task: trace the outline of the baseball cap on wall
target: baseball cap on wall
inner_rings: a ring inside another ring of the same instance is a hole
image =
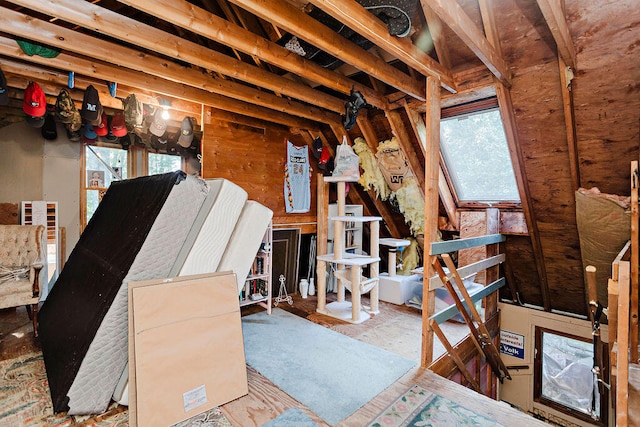
[[[84,94],[83,103],[81,111],[81,117],[86,121],[93,124],[98,124],[102,114],[102,107],[99,99],[99,95],[97,90],[92,86],[94,85],[89,85],[86,89]]]
[[[127,96],[123,103],[124,115],[125,122],[128,126],[132,127],[138,127],[142,126],[143,120],[143,106],[134,93],[132,93]]]
[[[41,129],[41,133],[44,138],[48,140],[53,140],[57,139],[57,125],[55,121],[54,116],[51,112],[45,115],[44,123]]]
[[[162,109],[158,108],[155,113],[153,121],[149,127],[149,131],[153,134],[159,137],[165,133],[166,129],[166,123],[162,116]]]
[[[94,141],[97,137],[97,135],[94,130],[92,125],[90,124],[86,124],[85,123],[84,128],[83,136],[85,140]]]
[[[194,125],[195,119],[192,117],[185,117],[182,121],[180,135],[178,139],[178,144],[183,147],[186,148],[190,147],[193,140],[194,134]]]
[[[69,92],[63,88],[60,92],[57,98],[55,108],[55,114],[58,121],[64,124],[70,132],[78,132],[82,125],[82,118]]]
[[[119,112],[111,118],[110,129],[111,133],[116,137],[120,138],[127,135],[127,131],[124,113]]]
[[[23,109],[27,116],[38,118],[39,117],[44,117],[46,110],[46,97],[40,85],[36,82],[30,82],[26,89],[24,94]]]
[[[0,68],[0,105],[6,105],[9,103],[8,90],[6,78],[2,70]]]
[[[97,122],[98,124],[93,126],[93,129],[97,136],[106,136],[108,133],[108,125],[106,113],[103,111],[100,116],[100,120]]]

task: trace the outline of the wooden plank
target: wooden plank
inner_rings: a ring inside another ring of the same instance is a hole
[[[461,228],[460,227],[459,215],[455,201],[451,192],[451,190],[447,183],[442,167],[441,165],[439,168],[439,186],[438,184],[440,200],[444,206],[449,222],[457,229]]]
[[[436,322],[431,322],[431,327],[438,337],[438,338],[456,364],[458,368],[463,375],[471,385],[475,391],[482,394],[482,391],[480,386],[474,377],[468,371],[465,364],[462,360],[458,354],[457,350],[453,347],[447,339],[445,335]]]
[[[99,63],[62,52],[55,58],[43,58],[37,55],[30,57],[23,53],[14,40],[0,36],[0,47],[5,54],[30,61],[62,69],[72,69],[79,73],[90,75],[95,78],[107,80],[112,80],[114,76],[118,76],[118,82],[129,86],[199,103],[237,113],[251,116],[268,121],[305,129],[314,129],[318,127],[314,122],[268,108],[263,107],[191,86],[166,80],[140,72],[121,67]],[[238,87],[238,94],[243,93],[250,96],[250,93]],[[0,26],[5,17],[0,13]],[[227,81],[224,85],[233,90]],[[286,110],[286,106],[282,103],[281,110]],[[59,79],[64,78],[60,72]],[[112,51],[107,55],[115,55]],[[23,64],[24,71],[28,69]],[[58,33],[52,33],[52,37]],[[258,93],[266,95],[262,92]]]
[[[445,25],[429,6],[423,5],[423,11],[427,25],[430,30],[429,32],[433,41],[434,46],[438,60],[446,69],[452,69],[452,64],[449,53],[449,48],[446,41],[446,36],[442,30],[444,25]]]
[[[617,343],[618,350],[617,365],[616,412],[616,427],[626,427],[628,423],[628,376],[629,360],[628,356],[629,338],[629,304],[630,266],[628,261],[621,261],[619,268],[619,281],[618,310]]]
[[[491,235],[446,241],[441,242],[435,241],[431,243],[431,248],[430,255],[438,255],[464,249],[491,244],[503,242],[506,240],[506,236],[499,234],[493,234]]]
[[[32,2],[27,0],[18,0],[16,4],[49,15],[53,15],[61,19],[124,41],[173,57],[178,57],[193,64],[266,88],[275,92],[285,94],[313,105],[326,108],[337,113],[343,110],[345,104],[340,100],[304,85],[235,59],[216,51],[178,37],[91,3],[79,3],[73,0]],[[22,24],[22,28],[27,30],[30,39],[40,41],[69,50],[77,51],[82,47],[82,43],[73,41],[79,39],[79,32],[68,30],[69,38],[59,37],[65,30],[57,25],[49,24],[3,8],[0,23],[6,32],[9,25],[13,28]],[[99,39],[89,37],[91,41],[85,48],[91,50],[90,57],[96,57]],[[41,40],[40,32],[52,25],[57,29],[50,31],[55,35],[48,41]],[[131,60],[129,56],[123,56],[123,66],[138,69],[127,62]],[[120,56],[111,51],[112,60]],[[163,68],[169,67],[166,61]],[[145,53],[137,57],[146,57]]]
[[[463,279],[479,272],[498,265],[506,260],[506,254],[499,254],[491,257],[483,259],[474,263],[458,268],[458,272]],[[429,282],[429,288],[433,290],[443,286],[443,283],[438,275],[430,277]]]
[[[508,90],[500,85],[496,85],[496,92],[512,164],[516,181],[520,194],[522,209],[524,213],[531,240],[538,278],[539,286],[542,291],[542,298],[545,311],[551,311],[551,305],[549,291],[549,287],[540,237],[535,213],[532,207],[531,193],[525,167],[525,161],[521,146],[518,141],[517,135],[514,108],[510,93]]]
[[[432,78],[427,78],[427,97],[425,121],[427,130],[425,157],[424,198],[425,206],[425,254],[429,252],[426,247],[429,243],[437,241],[438,209],[438,177],[440,153],[440,95],[438,82]],[[433,332],[429,326],[428,318],[434,313],[435,305],[435,291],[428,289],[428,278],[435,273],[431,262],[427,262],[427,256],[425,255],[423,279],[422,335],[422,341],[420,365],[425,368],[430,365],[433,359]]]
[[[409,135],[398,111],[387,111],[386,116],[391,126],[392,132],[396,136],[399,146],[407,161],[420,190],[421,195],[424,197],[425,193],[425,177],[423,165],[419,162],[411,143]]]
[[[424,85],[420,82],[387,63],[381,58],[361,48],[357,45],[333,31],[329,31],[325,25],[314,19],[283,0],[271,0],[267,2],[255,0],[229,0],[233,3],[270,22],[304,40],[310,41],[317,47],[326,52],[330,52],[338,58],[351,65],[408,94],[417,99],[425,100]]]
[[[7,225],[18,225],[19,221],[20,205],[17,203],[0,203],[0,224]]]
[[[501,211],[500,214],[500,220],[499,233],[503,234],[520,235],[529,235],[525,217],[523,212]]]
[[[486,208],[486,232],[489,234],[499,233],[499,223],[500,213],[498,208]],[[484,317],[489,317],[498,311],[498,293],[492,293],[487,295],[484,301],[484,306],[485,310]],[[484,284],[487,285],[494,282],[500,278],[499,266],[495,265],[486,269],[485,274],[485,280]],[[499,243],[486,246],[486,256],[491,257],[499,255]]]
[[[537,3],[545,19],[555,41],[560,56],[565,63],[573,69],[576,70],[576,53],[573,45],[573,41],[567,23],[561,2],[548,0],[537,0]]]
[[[573,93],[571,90],[571,80],[573,73],[566,64],[560,56],[558,63],[562,97],[567,140],[567,144],[571,177],[574,192],[580,188],[580,165],[577,144],[577,139],[573,103]]]
[[[469,296],[474,303],[497,291],[506,284],[505,278],[499,278],[499,279]],[[455,305],[452,305],[447,308],[431,316],[430,319],[440,324],[450,319],[460,312]],[[463,306],[467,307],[466,301],[463,301]]]
[[[436,61],[411,42],[411,40],[391,35],[386,25],[380,20],[371,18],[371,13],[362,6],[356,2],[347,2],[339,0],[310,0],[310,3],[318,7],[364,37],[403,62],[426,76],[430,76],[438,79],[443,87],[451,92],[455,92],[455,84],[448,66],[443,66],[441,56],[437,55],[440,62]]]
[[[631,161],[631,247],[631,251],[630,284],[631,288],[630,305],[630,360],[634,363],[638,363],[638,292],[639,276],[640,246],[638,224],[639,219],[638,206],[639,178],[638,161]]]
[[[465,43],[487,67],[501,83],[507,87],[511,86],[511,79],[509,69],[506,63],[495,49],[487,40],[483,33],[464,11],[460,5],[454,1],[438,0],[421,0],[422,6],[429,6]]]
[[[456,268],[449,254],[443,254],[442,258],[449,269],[452,273],[457,287],[457,291],[462,295],[468,306],[471,317],[477,324],[478,331],[485,337],[489,338],[490,335],[474,305],[470,298],[468,293],[461,278],[457,272]],[[503,378],[511,379],[509,372],[501,358],[497,349],[492,340],[489,339],[482,342],[483,346],[483,350],[488,363],[490,364],[495,375],[499,378],[502,383]],[[470,327],[472,323],[467,318],[466,311],[461,313]],[[457,296],[456,292],[449,289],[451,296],[457,301]]]
[[[457,209],[453,196],[445,178],[444,173],[440,165],[439,171],[438,194],[447,214],[450,223],[457,229],[459,225]],[[418,140],[423,156],[425,155],[426,145],[427,131],[425,123],[420,113],[409,107],[408,103],[405,100],[404,104],[404,108],[417,140]]]
[[[465,210],[460,212],[460,227],[459,240],[484,236],[491,234],[497,234],[497,230],[493,233],[489,233],[487,227],[488,224],[486,211],[481,209],[476,210]],[[464,266],[487,258],[487,245],[480,245],[475,247],[459,250],[457,253],[458,258],[456,262],[457,266]],[[486,278],[486,271],[478,271],[474,281],[483,285],[487,283]]]
[[[291,55],[291,51],[228,21],[193,5],[183,0],[169,0],[149,2],[145,0],[123,0],[122,2],[157,17],[180,26],[210,39],[224,44],[261,60],[272,64],[342,93],[348,95],[352,87],[361,92],[370,104],[384,109],[388,103],[380,95],[369,88],[336,72],[325,68],[299,55]]]

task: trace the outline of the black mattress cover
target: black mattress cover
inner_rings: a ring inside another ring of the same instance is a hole
[[[74,380],[83,359],[103,319],[110,307],[125,277],[174,185],[186,178],[182,171],[168,173],[126,180],[112,183],[81,236],[42,307],[38,317],[40,338],[53,406],[55,413],[68,410],[68,399],[66,395]]]

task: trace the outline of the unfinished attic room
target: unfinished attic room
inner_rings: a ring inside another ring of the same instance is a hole
[[[640,426],[639,304],[640,6],[635,0],[0,0],[0,426],[193,427]]]

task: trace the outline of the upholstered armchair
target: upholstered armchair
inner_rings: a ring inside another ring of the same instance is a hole
[[[41,288],[39,275],[45,261],[45,246],[44,235],[45,227],[41,225],[0,225],[0,309],[26,305],[34,325],[34,335],[38,336],[37,321],[38,304],[41,294]]]

